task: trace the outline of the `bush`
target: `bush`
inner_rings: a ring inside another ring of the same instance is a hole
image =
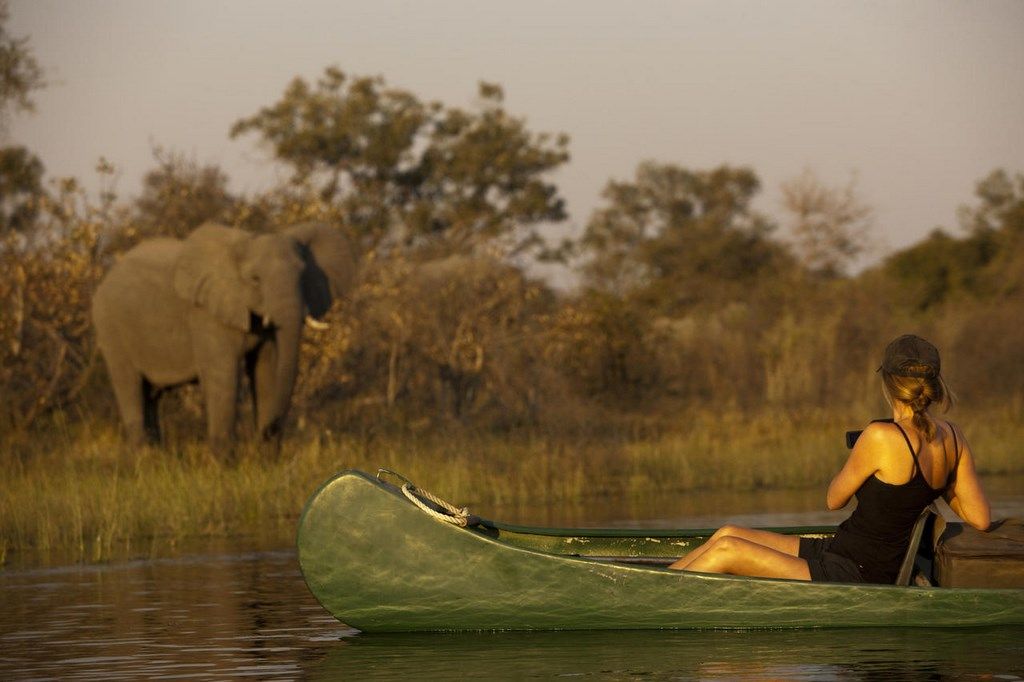
[[[26,428],[47,411],[71,404],[89,381],[96,359],[89,309],[92,293],[104,269],[100,253],[103,219],[101,212],[85,206],[83,196],[73,181],[62,182],[57,199],[40,197],[40,221],[30,235],[7,233],[0,245],[0,304],[6,313],[0,319],[0,422],[4,430]]]

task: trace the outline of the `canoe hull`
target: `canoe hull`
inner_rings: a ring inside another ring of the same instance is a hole
[[[814,583],[679,572],[657,567],[604,563],[511,545],[482,530],[458,528],[431,518],[403,498],[395,489],[360,472],[345,471],[330,480],[309,500],[300,522],[298,537],[299,561],[308,586],[323,606],[342,622],[368,632],[409,631],[602,629],[851,627],[856,626],[967,626],[1024,623],[1024,590],[953,589]],[[564,538],[564,542],[585,542],[586,531],[579,530]]]

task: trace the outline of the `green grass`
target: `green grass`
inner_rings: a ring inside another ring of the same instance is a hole
[[[689,414],[676,425],[647,429],[623,429],[621,436],[568,440],[531,433],[502,436],[457,428],[444,433],[378,435],[371,438],[324,434],[292,435],[276,460],[260,454],[256,448],[242,447],[237,462],[226,466],[211,458],[200,440],[169,447],[134,450],[121,443],[114,426],[65,425],[6,447],[0,466],[4,493],[0,498],[0,563],[60,563],[173,553],[200,539],[229,538],[262,546],[288,543],[304,502],[323,480],[343,468],[357,468],[373,472],[380,466],[398,471],[424,488],[463,506],[566,503],[601,495],[629,497],[699,489],[744,490],[825,485],[844,460],[843,431],[853,426],[839,414],[718,413]],[[1016,405],[1005,410],[962,419],[984,473],[1017,473],[1024,470],[1024,428]]]

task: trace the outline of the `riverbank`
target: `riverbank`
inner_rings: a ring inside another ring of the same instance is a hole
[[[381,466],[400,472],[424,488],[470,508],[577,500],[605,495],[625,498],[697,490],[754,490],[823,486],[847,456],[842,433],[852,426],[843,415],[823,413],[801,415],[691,414],[676,427],[630,428],[613,437],[566,439],[528,432],[502,435],[454,428],[442,432],[380,434],[362,437],[309,431],[287,437],[279,458],[269,459],[254,447],[242,447],[236,463],[227,466],[211,458],[200,440],[165,448],[128,449],[112,425],[77,424],[42,435],[29,447],[5,448],[0,467],[5,493],[0,500],[0,564],[31,554],[39,563],[98,562],[114,558],[172,552],[196,539],[250,538],[254,545],[290,536],[305,501],[322,481],[343,468],[372,471]],[[983,474],[1024,473],[1024,424],[1010,409],[1003,413],[956,417],[966,428]]]

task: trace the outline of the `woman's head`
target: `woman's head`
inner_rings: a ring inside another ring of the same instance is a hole
[[[935,436],[935,426],[926,413],[932,403],[941,403],[946,411],[952,406],[955,398],[941,376],[941,363],[939,353],[935,346],[924,339],[914,335],[903,335],[892,341],[886,348],[882,363],[879,369],[882,375],[885,394],[890,403],[897,401],[909,407],[913,413],[912,423],[930,442]]]

